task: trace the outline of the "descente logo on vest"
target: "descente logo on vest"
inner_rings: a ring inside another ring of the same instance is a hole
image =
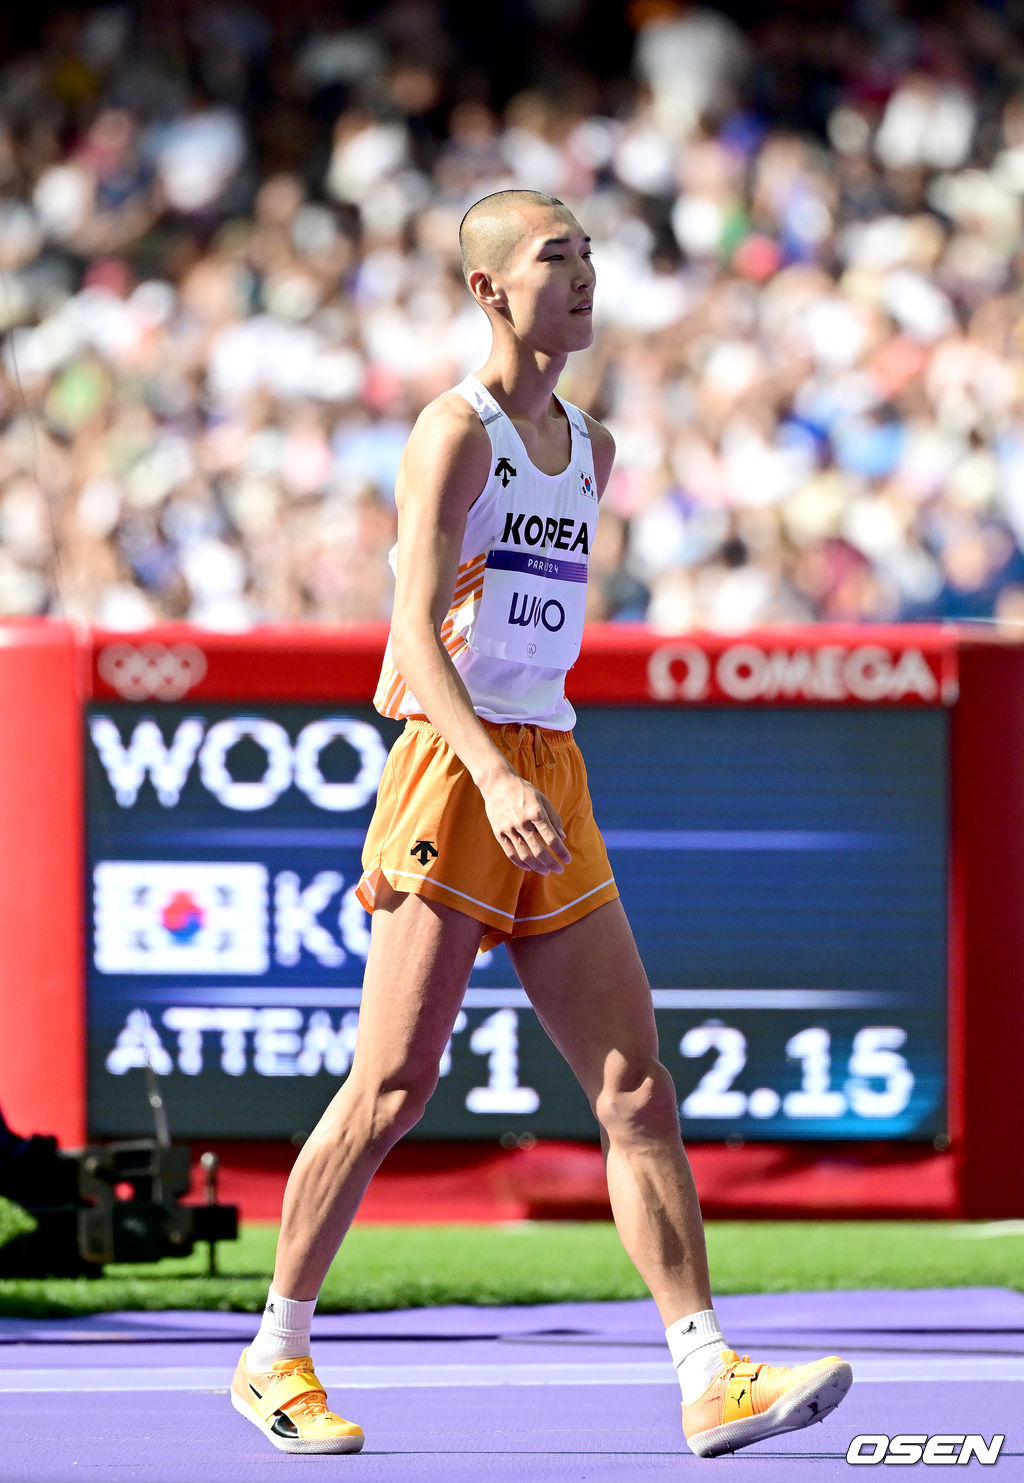
[[[589,531],[586,521],[577,522],[569,516],[560,519],[507,512],[500,544],[512,543],[517,546],[548,547],[565,551],[581,550],[584,555],[589,555]]]

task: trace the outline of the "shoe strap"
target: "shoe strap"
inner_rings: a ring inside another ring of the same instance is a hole
[[[739,1364],[732,1370],[723,1403],[723,1421],[728,1422],[751,1416],[753,1412],[752,1391],[752,1382],[757,1376],[759,1366],[746,1361]]]
[[[326,1397],[325,1389],[312,1370],[297,1370],[281,1376],[270,1383],[262,1396],[258,1397],[250,1390],[253,1407],[262,1420],[267,1421],[277,1411],[286,1410],[289,1405],[306,1396],[316,1394]]]

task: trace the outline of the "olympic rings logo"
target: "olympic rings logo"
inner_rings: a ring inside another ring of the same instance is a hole
[[[185,643],[169,646],[151,641],[137,646],[125,643],[110,644],[100,652],[97,664],[98,675],[124,699],[133,700],[154,699],[172,701],[179,699],[200,682],[207,670],[206,657],[196,645]]]

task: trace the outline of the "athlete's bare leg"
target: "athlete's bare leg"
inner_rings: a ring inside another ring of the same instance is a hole
[[[676,1093],[670,1074],[658,1061],[657,1035],[649,985],[622,904],[616,899],[571,926],[552,933],[516,939],[508,944],[518,975],[545,1028],[574,1071],[599,1120],[613,1214],[622,1243],[652,1293],[666,1328],[682,1316],[712,1308],[703,1223],[693,1179],[680,1137]]]
[[[305,1301],[315,1298],[368,1185],[385,1154],[419,1118],[437,1082],[439,1062],[456,1018],[482,937],[483,925],[458,912],[415,895],[395,893],[389,906],[373,911],[370,946],[359,1014],[358,1039],[351,1072],[300,1151],[285,1192],[273,1287],[280,1295]]]

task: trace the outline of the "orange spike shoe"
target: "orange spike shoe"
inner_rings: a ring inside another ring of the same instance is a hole
[[[359,1452],[365,1440],[361,1427],[333,1413],[327,1406],[325,1389],[314,1372],[312,1359],[308,1356],[278,1361],[267,1372],[251,1371],[247,1365],[248,1348],[241,1356],[232,1381],[230,1396],[233,1407],[260,1429],[274,1446],[285,1452],[312,1454]]]
[[[734,1451],[767,1438],[819,1422],[839,1405],[852,1384],[852,1369],[846,1361],[834,1356],[790,1368],[752,1362],[747,1355],[741,1358],[732,1350],[723,1350],[723,1367],[706,1391],[694,1403],[682,1405],[683,1429],[690,1449],[700,1457],[711,1457]]]

